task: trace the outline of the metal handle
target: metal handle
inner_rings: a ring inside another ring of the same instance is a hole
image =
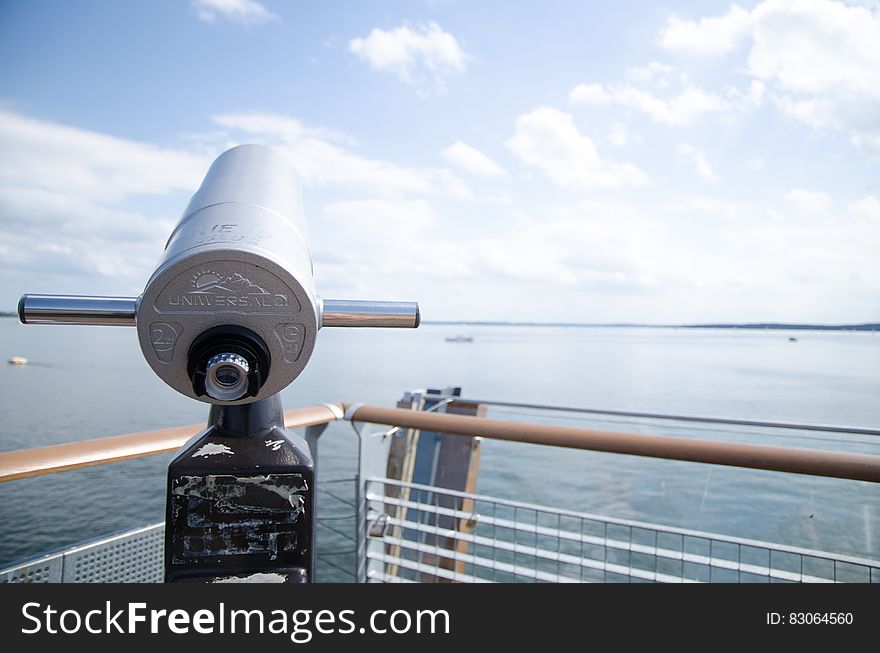
[[[130,297],[78,296],[25,294],[21,299],[18,306],[18,311],[21,322],[27,324],[135,326],[135,317],[138,298]]]
[[[319,299],[321,316],[321,327],[378,327],[401,328],[417,328],[420,323],[420,315],[418,302],[390,302],[380,301]]]
[[[135,319],[138,297],[117,297],[27,294],[19,302],[18,311],[21,322],[27,324],[135,326]],[[319,299],[322,327],[364,327],[417,328],[421,322],[418,302],[395,302]]]

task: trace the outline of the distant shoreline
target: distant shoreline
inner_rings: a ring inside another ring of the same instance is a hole
[[[654,328],[711,329],[781,330],[846,331],[880,331],[880,323],[836,324],[782,323],[716,323],[694,324],[650,324],[628,323],[578,323],[479,321],[429,320],[422,319],[422,324],[467,326],[516,326],[541,327],[596,328]]]
[[[852,331],[880,331],[880,323],[834,324],[786,323],[716,323],[694,324],[651,324],[629,323],[578,323],[546,322],[439,320],[422,320],[422,324],[433,325],[480,326],[543,327],[592,328],[664,328],[701,329],[728,329],[773,330]],[[18,316],[16,312],[0,312],[0,316],[9,318]]]

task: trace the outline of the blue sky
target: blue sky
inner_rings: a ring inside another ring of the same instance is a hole
[[[296,2],[240,0],[58,2],[0,1],[0,305],[12,307],[21,292],[139,294],[170,231],[214,156],[236,143],[259,142],[276,146],[292,160],[303,181],[319,290],[325,297],[419,298],[426,318],[646,322],[778,320],[840,322],[880,319],[880,8],[876,2],[768,0],[737,5],[702,2]]]

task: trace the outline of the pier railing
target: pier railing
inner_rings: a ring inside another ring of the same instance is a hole
[[[383,478],[366,479],[367,515],[366,582],[660,582],[669,583],[742,582],[880,582],[880,561],[643,522],[560,509]],[[470,523],[468,531],[454,527],[457,521]]]
[[[8,452],[0,452],[0,482],[88,467],[176,451],[205,427],[201,424],[197,424],[95,439],[91,439]],[[315,406],[290,410],[284,412],[285,424],[289,429],[325,425],[342,417],[342,406],[335,404],[324,404]]]
[[[460,398],[444,396],[430,411],[351,404],[325,404],[285,412],[287,428],[304,428],[314,451],[323,428],[340,419],[351,421],[361,441],[358,468],[350,478],[320,478],[318,530],[332,536],[335,547],[317,550],[324,580],[461,582],[510,581],[656,581],[660,582],[789,581],[880,581],[880,561],[587,513],[388,478],[386,469],[388,437],[420,430],[530,444],[865,481],[880,483],[880,455],[630,432],[600,428],[494,419],[453,414],[445,409]],[[202,429],[197,425],[0,453],[0,482],[175,451]],[[0,581],[79,580],[114,580],[94,567],[86,574],[81,560],[105,560],[108,547],[134,564],[136,555],[145,560],[144,546],[161,548],[161,525],[104,538],[0,571]],[[482,401],[492,407],[584,413],[602,419],[672,420],[699,426],[758,427],[876,436],[880,431],[875,429],[561,407]],[[154,580],[162,576],[158,569],[116,578]],[[367,424],[391,426],[370,434]],[[138,547],[125,546],[126,537],[137,537]],[[161,563],[155,551],[146,558]]]
[[[285,411],[285,425],[292,429],[329,424],[344,417],[351,421],[384,424],[396,427],[433,430],[445,433],[589,450],[831,477],[880,482],[880,456],[854,453],[840,453],[825,450],[738,443],[637,434],[611,430],[528,423],[355,404],[338,403],[313,406]],[[202,429],[203,425],[191,425],[0,453],[0,482],[75,469],[175,451]],[[665,418],[688,422],[712,422],[722,424],[737,424],[874,435],[880,435],[880,429],[753,421],[612,411],[601,411],[607,415],[632,415],[654,419]],[[484,402],[499,405],[561,410],[555,407],[504,402]]]

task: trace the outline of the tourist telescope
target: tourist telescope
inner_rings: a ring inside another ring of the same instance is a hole
[[[144,358],[163,381],[185,396],[212,404],[208,428],[169,465],[165,538],[165,580],[220,580],[224,578],[278,578],[291,582],[308,582],[314,575],[315,459],[306,440],[285,428],[279,393],[303,372],[312,354],[319,329],[334,326],[392,327],[415,328],[420,324],[418,305],[412,302],[388,302],[323,300],[316,294],[306,220],[297,175],[283,156],[267,147],[246,144],[227,151],[214,162],[168,240],[166,248],[142,295],[136,298],[24,295],[19,306],[20,319],[27,324],[135,325]]]

